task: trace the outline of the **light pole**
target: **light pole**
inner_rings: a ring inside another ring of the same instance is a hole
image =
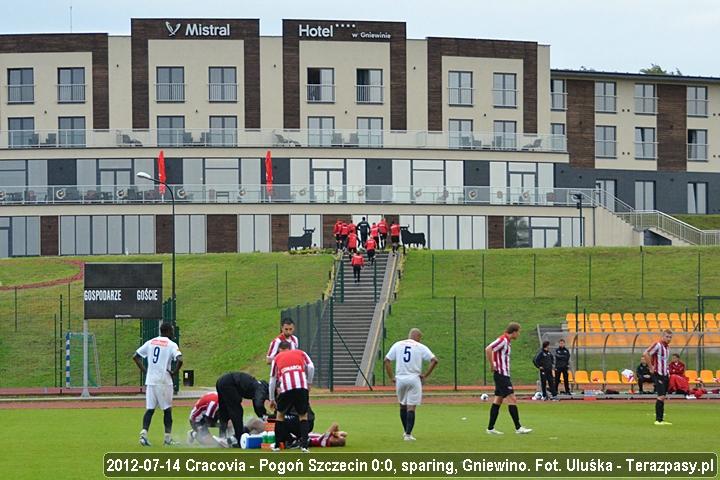
[[[580,232],[580,241],[581,247],[584,247],[584,236],[583,219],[583,215],[582,211],[583,207],[582,205],[583,201],[583,195],[580,193],[573,193],[572,195],[573,199],[577,202],[576,207],[579,211],[579,218],[580,224],[579,228]]]
[[[165,186],[171,197],[172,211],[172,247],[171,251],[172,257],[172,276],[171,287],[172,291],[171,296],[172,303],[171,308],[171,314],[172,324],[175,325],[176,321],[176,258],[175,235],[175,199],[173,191],[167,183],[153,177],[149,174],[145,172],[138,172],[136,176]]]

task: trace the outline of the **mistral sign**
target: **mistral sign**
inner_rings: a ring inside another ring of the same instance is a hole
[[[357,24],[351,23],[336,23],[328,26],[304,24],[298,25],[298,36],[301,38],[335,38],[336,29],[355,29]],[[391,39],[391,34],[386,32],[350,31],[350,39]]]
[[[169,37],[174,37],[179,33],[183,33],[185,37],[230,37],[231,33],[231,28],[230,24],[218,25],[213,24],[191,23],[176,23],[174,24],[166,20],[165,25],[167,29]]]

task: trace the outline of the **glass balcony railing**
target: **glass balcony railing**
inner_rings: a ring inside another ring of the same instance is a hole
[[[640,114],[657,114],[657,97],[634,97],[635,105],[635,113]]]
[[[185,102],[185,83],[160,83],[156,85],[156,102]]]
[[[382,104],[384,100],[383,95],[383,85],[356,85],[356,103]]]
[[[692,144],[687,144],[688,152],[688,160],[697,161],[708,161],[708,145],[706,144],[690,143]]]
[[[85,84],[63,84],[61,85],[57,85],[58,95],[58,103],[85,103]]]
[[[327,84],[307,84],[307,103],[331,103],[335,102],[335,86]]]
[[[209,91],[209,96],[208,98],[210,102],[237,102],[237,84],[233,83],[212,83],[208,85]]]
[[[454,106],[473,106],[473,88],[465,87],[448,87],[448,101],[449,105]]]
[[[30,104],[34,103],[34,85],[21,84],[23,85],[7,85],[7,104]]]
[[[657,158],[657,142],[635,142],[635,158],[638,159],[649,160],[653,160]]]

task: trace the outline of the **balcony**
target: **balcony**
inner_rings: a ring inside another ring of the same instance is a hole
[[[613,95],[595,95],[595,111],[599,113],[616,113],[617,97]]]
[[[356,103],[361,104],[382,104],[384,100],[383,94],[385,88],[381,85],[356,85]]]
[[[24,130],[0,131],[0,149],[17,148],[88,148],[227,147],[250,148],[361,148],[502,151],[566,153],[566,135],[477,132],[407,131],[382,130],[300,129],[201,129],[166,128],[160,129],[74,130]]]
[[[185,83],[158,83],[156,86],[156,102],[177,103],[181,103],[185,101]]]
[[[708,144],[699,144],[695,143],[687,145],[688,151],[688,160],[695,161],[708,161]]]
[[[657,157],[657,142],[635,142],[635,158],[642,160],[655,160]]]
[[[657,97],[634,97],[635,105],[635,114],[648,114],[653,115],[657,113]]]
[[[585,204],[590,207],[595,190],[588,189],[469,186],[454,187],[446,186],[339,185],[291,185],[275,184],[269,193],[265,185],[231,184],[189,185],[170,185],[178,203],[207,204],[227,203],[234,204],[288,203],[303,204],[336,203],[361,204],[441,204],[464,205],[506,205],[575,207],[576,203],[573,194],[582,192]],[[170,200],[170,194],[161,195],[157,188],[150,185],[107,185],[16,186],[0,187],[0,205],[126,204],[167,204]]]
[[[307,103],[335,103],[335,86],[327,84],[307,84]]]
[[[85,92],[86,84],[63,84],[61,85],[57,85],[58,99],[58,103],[85,103]]]
[[[7,85],[7,104],[30,104],[34,103],[34,89],[35,85]]]
[[[465,87],[448,87],[448,104],[451,106],[473,106],[473,95],[474,91],[473,88]]]
[[[237,102],[237,83],[212,83],[208,85],[209,91],[209,102],[227,102],[232,103]]]
[[[551,92],[551,109],[557,111],[565,111],[567,108],[566,104],[567,93],[563,92]]]

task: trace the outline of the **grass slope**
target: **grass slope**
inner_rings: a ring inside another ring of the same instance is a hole
[[[184,368],[195,370],[196,385],[212,385],[220,374],[229,370],[242,369],[265,375],[264,353],[271,338],[275,335],[280,309],[276,307],[276,294],[281,308],[317,299],[325,289],[332,260],[330,255],[293,255],[275,254],[227,254],[183,255],[177,257],[177,274],[178,323],[182,329],[180,341],[185,361]],[[59,324],[60,298],[62,294],[63,331],[82,331],[82,282],[69,285],[18,291],[18,329],[15,333],[15,303],[13,291],[0,292],[0,387],[21,386],[51,386],[55,384],[55,374],[64,367],[55,368],[55,317]],[[140,322],[134,321],[93,320],[89,329],[95,333],[100,359],[102,385],[111,385],[115,383],[114,330],[117,325],[118,379],[119,385],[136,385],[139,377],[136,368],[129,359],[140,341]],[[64,274],[57,269],[57,259],[36,258],[3,260],[3,276],[9,271],[14,272],[9,281],[36,277],[46,268],[49,277],[58,278]],[[107,257],[86,257],[87,262],[145,262],[164,262],[165,296],[170,294],[170,255]],[[228,315],[225,314],[225,271],[228,275]],[[278,269],[279,279],[276,292],[276,265]],[[58,347],[62,349],[65,343],[58,342]]]
[[[720,215],[672,215],[682,221],[689,224],[694,226],[702,230],[715,230],[720,229]]]
[[[395,341],[405,337],[410,327],[420,327],[425,335],[424,340],[442,362],[429,381],[438,384],[452,384],[454,380],[453,349],[453,296],[457,297],[458,384],[483,384],[484,377],[483,366],[484,346],[500,334],[509,321],[519,321],[523,328],[520,338],[513,344],[512,374],[516,383],[534,383],[537,375],[530,361],[538,348],[537,325],[560,325],[568,312],[574,312],[576,294],[579,299],[579,308],[588,312],[684,312],[686,308],[696,309],[698,292],[707,295],[720,295],[720,248],[650,248],[621,248],[464,251],[412,251],[408,254],[397,300],[392,307],[392,313],[386,320],[387,335],[385,350]],[[620,354],[608,356],[607,369],[634,368],[639,355]],[[600,359],[590,356],[579,368],[600,369]],[[720,369],[720,358],[716,352],[709,356],[708,368]],[[720,311],[720,302],[710,302],[705,306],[712,311]],[[483,313],[487,311],[487,337],[483,333]],[[376,382],[383,381],[379,365],[376,370]],[[432,265],[433,258],[435,275],[433,299]],[[488,370],[488,382],[492,385],[492,376]],[[700,261],[700,275],[698,279],[698,257]],[[687,368],[695,368],[690,361]]]
[[[507,434],[501,437],[485,435],[489,403],[424,405],[419,408],[414,433],[418,440],[411,443],[402,441],[397,406],[392,404],[344,405],[316,405],[317,422],[316,430],[322,431],[332,421],[338,421],[341,427],[349,432],[348,445],[342,451],[369,452],[439,452],[446,451],[485,452],[542,452],[549,455],[553,452],[603,452],[719,451],[717,442],[710,442],[716,435],[716,426],[705,418],[717,414],[716,402],[668,402],[665,417],[675,425],[668,427],[654,427],[654,407],[652,402],[574,402],[526,403],[519,406],[522,423],[535,430],[532,434],[520,436],[512,434],[512,422],[504,406],[496,427]],[[149,434],[153,447],[143,449],[137,442],[143,409],[118,408],[112,409],[36,410],[3,410],[3,443],[3,477],[17,479],[52,479],[102,478],[103,456],[106,452],[162,451],[162,416],[156,414]],[[183,440],[189,408],[174,409],[175,438]],[[181,447],[176,450],[188,452],[188,447]],[[228,456],[240,453],[227,451]]]

